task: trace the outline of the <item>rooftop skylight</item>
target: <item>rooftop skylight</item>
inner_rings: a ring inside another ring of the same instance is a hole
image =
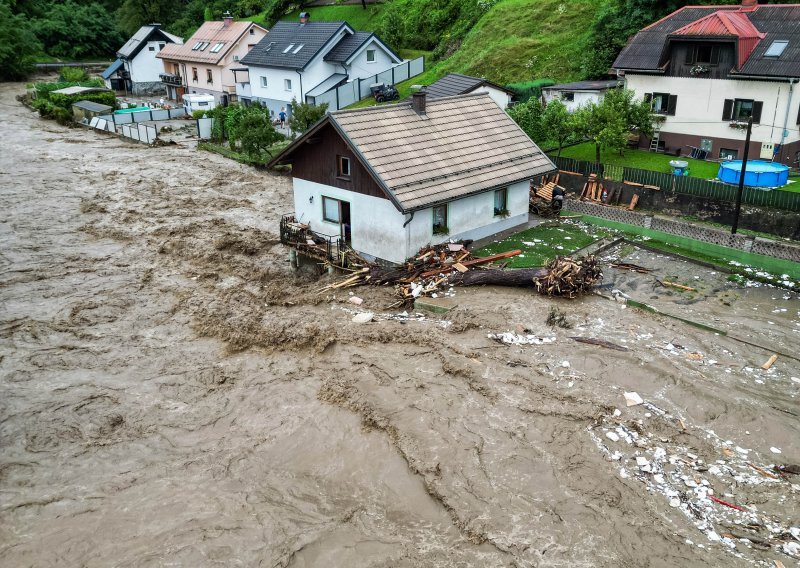
[[[213,48],[209,51],[212,53],[217,53],[221,50],[224,45],[224,42],[220,42],[216,44],[215,44]]]
[[[287,53],[295,47],[295,44],[289,44],[283,51],[283,53]]]
[[[300,44],[299,46],[294,49],[293,54],[297,54],[304,46],[304,44]]]
[[[789,43],[785,40],[775,40],[767,49],[764,55],[766,57],[780,57]]]

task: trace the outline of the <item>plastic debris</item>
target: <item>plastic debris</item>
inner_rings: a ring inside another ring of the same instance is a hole
[[[639,405],[644,403],[644,401],[638,393],[634,392],[625,392],[624,395],[626,402],[627,407]]]

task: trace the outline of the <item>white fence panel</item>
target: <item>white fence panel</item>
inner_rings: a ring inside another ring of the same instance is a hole
[[[314,98],[316,106],[326,103],[328,104],[328,111],[334,111],[340,109],[337,106],[337,91],[334,89]]]
[[[152,120],[151,111],[147,110],[148,111],[139,111],[131,113],[133,122],[138,122],[143,121]]]
[[[424,57],[420,57],[410,61],[409,68],[409,78],[416,76],[424,72]]]
[[[170,116],[169,110],[165,109],[154,109],[151,111],[152,115],[152,120],[156,121],[163,120],[169,120]]]
[[[132,113],[124,113],[120,114],[114,114],[112,119],[115,124],[128,124],[134,122],[133,118]]]

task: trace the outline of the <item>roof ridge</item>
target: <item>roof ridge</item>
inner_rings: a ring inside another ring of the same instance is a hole
[[[375,105],[368,107],[364,107],[352,109],[344,109],[331,112],[332,116],[340,116],[346,114],[358,113],[368,111],[380,111],[382,112],[398,108],[400,106],[410,106],[412,101],[400,101],[400,102],[387,105]],[[432,98],[425,103],[430,106],[445,101],[451,100],[457,98],[484,97],[490,97],[488,93],[480,92],[482,93],[471,93]]]

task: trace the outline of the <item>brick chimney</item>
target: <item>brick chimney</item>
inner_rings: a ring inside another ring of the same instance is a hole
[[[305,24],[309,21],[310,17],[310,13],[306,12],[302,12],[299,14],[300,22],[301,24]]]
[[[228,28],[231,24],[233,22],[233,18],[229,11],[226,11],[223,15],[223,28]]]
[[[742,0],[741,6],[745,7],[753,7],[758,5],[758,0]]]
[[[420,115],[424,115],[426,112],[426,91],[422,89],[412,94],[412,107],[415,112]]]

